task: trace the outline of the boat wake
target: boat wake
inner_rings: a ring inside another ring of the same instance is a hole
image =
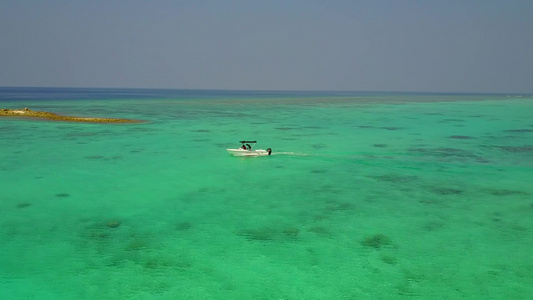
[[[289,152],[275,152],[273,151],[271,155],[277,155],[290,156],[299,157],[303,156],[307,156],[310,155],[305,153]]]

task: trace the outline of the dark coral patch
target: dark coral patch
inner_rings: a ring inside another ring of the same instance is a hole
[[[117,220],[109,220],[111,221],[107,221],[106,226],[110,228],[118,228],[121,224],[121,222]]]
[[[92,160],[98,160],[103,159],[106,157],[99,155],[90,155],[92,156],[87,156],[84,158]]]
[[[464,120],[460,119],[443,119],[442,122],[464,122]]]
[[[244,229],[238,232],[238,235],[243,236],[247,239],[253,241],[269,241],[273,240],[276,235],[276,232],[270,228],[256,228],[252,229]]]
[[[327,145],[325,144],[315,144],[311,145],[313,149],[319,150],[322,149],[327,148]]]
[[[128,251],[137,251],[145,249],[149,248],[148,247],[148,243],[145,239],[139,238],[135,238],[131,240],[125,245],[125,250]]]
[[[388,146],[385,144],[373,144],[374,147],[379,148],[384,148]]]
[[[441,200],[432,198],[426,198],[422,199],[418,201],[419,203],[432,205],[441,203]]]
[[[473,161],[484,163],[488,162],[488,160],[470,151],[460,149],[452,148],[441,147],[439,148],[411,148],[407,150],[410,152],[417,153],[421,155],[426,155],[444,159],[444,160],[449,161],[453,160],[460,161],[475,160]]]
[[[436,231],[442,229],[445,225],[445,223],[441,221],[430,221],[426,223],[425,223],[422,228],[427,231]]]
[[[300,231],[298,228],[294,227],[291,227],[284,229],[282,232],[285,237],[289,239],[296,239],[298,236]]]
[[[468,151],[463,150],[454,148],[449,148],[441,147],[439,148],[430,149],[420,148],[415,148],[409,149],[409,151],[414,152],[416,152],[424,154],[428,154],[438,156],[445,156],[443,157],[452,156],[468,157],[470,156],[468,152]]]
[[[385,263],[388,264],[392,265],[396,265],[397,262],[397,258],[391,255],[381,255],[380,259]]]
[[[289,127],[278,127],[274,129],[285,131],[292,130],[295,128]]]
[[[327,236],[331,235],[331,232],[327,229],[323,227],[319,226],[316,226],[309,228],[309,231],[318,235]]]
[[[528,195],[528,193],[522,191],[503,189],[492,189],[494,190],[490,190],[490,192],[492,195],[499,196],[503,196],[520,195]]]
[[[371,176],[374,178],[380,181],[386,182],[397,183],[406,183],[411,182],[417,179],[417,177],[415,176],[395,175],[393,174],[389,174],[387,175]]]
[[[505,132],[521,133],[526,133],[533,132],[533,129],[513,129],[511,130],[505,130]]]
[[[270,241],[294,241],[297,239],[300,232],[300,229],[296,227],[288,227],[284,229],[278,229],[266,227],[260,228],[253,228],[240,230],[237,234],[244,237],[250,241],[261,241],[265,242]]]
[[[380,127],[383,129],[390,130],[388,131],[393,131],[403,129],[400,127]]]
[[[354,210],[354,205],[350,203],[342,202],[333,202],[326,205],[325,210],[328,211],[332,212],[339,211],[345,211]]]
[[[66,198],[70,196],[70,194],[68,193],[59,193],[55,195],[56,197],[61,198]]]
[[[95,241],[102,242],[106,241],[110,238],[110,234],[106,232],[99,230],[93,229],[95,230],[91,230],[88,234],[88,238]]]
[[[26,208],[32,205],[30,204],[32,203],[25,202],[21,202],[23,203],[19,203],[17,206],[17,208]]]
[[[192,223],[191,223],[187,221],[183,221],[185,222],[180,222],[176,224],[175,228],[180,231],[184,231],[188,230],[193,226]]]
[[[463,192],[462,190],[451,188],[435,188],[434,187],[433,192],[440,195],[455,195],[462,194]]]
[[[453,136],[449,136],[448,138],[455,139],[473,139],[473,137],[460,135],[451,135]]]
[[[516,153],[520,153],[533,152],[533,147],[529,146],[498,146],[498,148],[499,148],[506,151]]]
[[[361,245],[367,247],[376,249],[380,249],[383,247],[392,245],[392,242],[390,238],[383,234],[377,234],[370,236],[366,237],[362,242],[361,240]]]

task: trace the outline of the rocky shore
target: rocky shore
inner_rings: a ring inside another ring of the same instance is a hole
[[[54,113],[41,111],[34,111],[27,108],[22,109],[0,109],[0,117],[25,117],[46,119],[55,121],[76,122],[103,123],[139,123],[143,121],[137,120],[128,119],[106,118],[96,118],[78,117],[66,116],[58,115]]]

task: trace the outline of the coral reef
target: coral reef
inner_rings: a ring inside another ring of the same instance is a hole
[[[493,195],[498,196],[502,196],[519,195],[529,195],[528,193],[521,191],[516,190],[500,189],[491,189],[489,192]]]
[[[533,147],[531,146],[498,146],[498,148],[509,152],[518,153],[533,152]]]
[[[403,175],[389,174],[384,174],[386,175],[371,176],[369,177],[376,179],[380,181],[394,183],[408,183],[416,180],[419,178],[416,176]]]
[[[380,128],[385,129],[391,131],[403,129],[404,128],[398,127],[382,127]]]
[[[381,249],[383,247],[392,245],[392,242],[390,238],[383,234],[377,234],[370,236],[366,237],[362,242],[361,240],[361,245],[365,246],[366,247],[377,249]]]
[[[380,259],[385,263],[391,265],[396,265],[397,263],[397,258],[395,256],[383,254],[383,255],[380,256]]]
[[[445,223],[441,221],[430,221],[426,223],[425,223],[422,228],[427,231],[431,232],[432,231],[436,231],[442,229],[445,225]]]
[[[273,239],[275,237],[276,233],[275,231],[269,228],[255,228],[253,229],[244,229],[238,232],[238,235],[246,237],[248,240],[263,241],[269,241]]]
[[[533,132],[533,129],[513,129],[509,130],[505,130],[505,132],[523,133]]]
[[[26,202],[21,202],[23,203],[19,203],[17,206],[17,208],[25,208],[31,206],[31,203]]]
[[[460,135],[451,135],[453,136],[448,136],[448,138],[455,139],[472,139],[474,138],[470,136]]]
[[[193,226],[192,223],[191,223],[187,221],[182,221],[184,222],[180,222],[175,225],[175,229],[179,231],[184,231],[188,230]]]
[[[458,161],[462,162],[469,161],[473,161],[481,163],[488,163],[489,161],[485,158],[478,155],[474,152],[460,149],[452,148],[440,147],[431,149],[429,148],[412,148],[408,149],[409,152],[421,155],[431,156],[440,159],[444,161]]]
[[[121,224],[121,222],[117,220],[111,220],[106,223],[106,225],[107,227],[112,228],[116,228],[120,226]]]
[[[462,194],[463,192],[463,190],[461,190],[453,188],[433,188],[432,190],[435,194],[444,195],[455,195]]]
[[[282,241],[296,241],[300,232],[300,229],[295,227],[288,227],[283,229],[279,229],[268,227],[261,227],[259,228],[252,228],[240,230],[237,234],[244,237],[248,240],[253,241],[275,241],[273,240]]]

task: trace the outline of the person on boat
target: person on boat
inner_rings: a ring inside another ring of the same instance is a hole
[[[241,148],[240,149],[246,150],[247,149],[245,145],[243,144]]]

